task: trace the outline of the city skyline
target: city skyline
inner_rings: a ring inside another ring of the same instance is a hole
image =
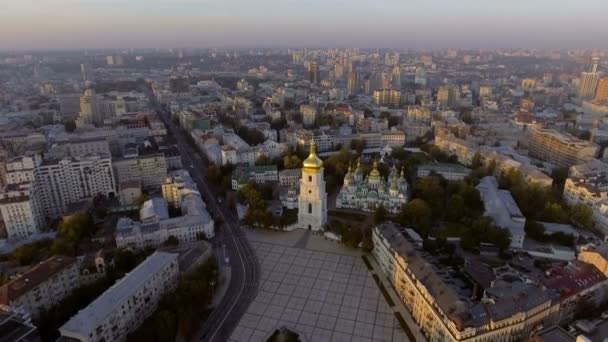
[[[0,46],[3,50],[60,49],[147,47],[260,47],[327,46],[439,48],[509,48],[513,47],[564,48],[603,48],[597,44],[608,39],[601,16],[608,8],[608,4],[598,0],[585,0],[577,2],[540,0],[528,1],[494,1],[490,4],[483,4],[477,0],[450,1],[444,0],[399,2],[392,0],[377,1],[372,4],[361,0],[348,3],[340,0],[320,1],[305,4],[295,1],[266,0],[254,3],[237,0],[218,2],[203,0],[90,0],[84,5],[78,0],[23,0],[6,7],[0,15]],[[574,21],[570,18],[586,18]]]

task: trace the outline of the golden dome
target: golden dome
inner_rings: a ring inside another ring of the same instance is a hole
[[[307,171],[311,172],[315,172],[319,171],[322,167],[323,163],[321,159],[317,157],[316,152],[316,144],[313,139],[311,143],[310,148],[310,153],[308,157],[303,163],[303,168]]]
[[[377,167],[377,163],[378,162],[374,161],[373,166],[373,170],[370,172],[369,177],[371,179],[377,179],[381,178],[380,172],[378,171]]]

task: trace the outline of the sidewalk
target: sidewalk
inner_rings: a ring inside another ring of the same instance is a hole
[[[391,283],[387,279],[374,257],[370,254],[365,254],[373,269],[368,272],[378,275],[378,277],[386,289],[391,298],[395,304],[395,306],[391,308],[396,312],[400,312],[403,318],[411,331],[415,337],[415,342],[426,342],[427,340],[414,320],[410,313],[405,306],[400,298],[395,291]]]

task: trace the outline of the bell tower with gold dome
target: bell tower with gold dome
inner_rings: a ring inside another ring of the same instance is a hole
[[[300,182],[300,193],[298,199],[298,227],[315,231],[321,231],[327,221],[327,196],[325,183],[323,173],[323,163],[321,159],[316,156],[316,145],[313,139],[310,146],[310,153],[307,159],[303,162],[302,175]]]

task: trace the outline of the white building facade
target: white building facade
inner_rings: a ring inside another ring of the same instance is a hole
[[[59,329],[61,336],[74,339],[81,342],[98,341],[125,341],[128,334],[136,329],[155,311],[159,302],[163,295],[175,289],[179,280],[178,254],[163,252],[155,252],[132,271],[116,283],[90,304],[75,315]]]
[[[327,221],[327,196],[325,183],[323,173],[323,164],[316,154],[316,147],[314,139],[311,144],[310,154],[308,158],[303,162],[302,175],[300,182],[300,193],[298,199],[298,227],[315,231],[322,231]]]
[[[342,208],[355,209],[365,211],[374,211],[381,206],[391,213],[398,213],[402,205],[408,202],[408,185],[402,169],[400,176],[394,166],[388,178],[388,184],[377,169],[377,163],[374,161],[374,166],[368,177],[364,177],[363,172],[359,163],[354,173],[350,167],[344,178],[344,183],[336,199],[336,208]]]

